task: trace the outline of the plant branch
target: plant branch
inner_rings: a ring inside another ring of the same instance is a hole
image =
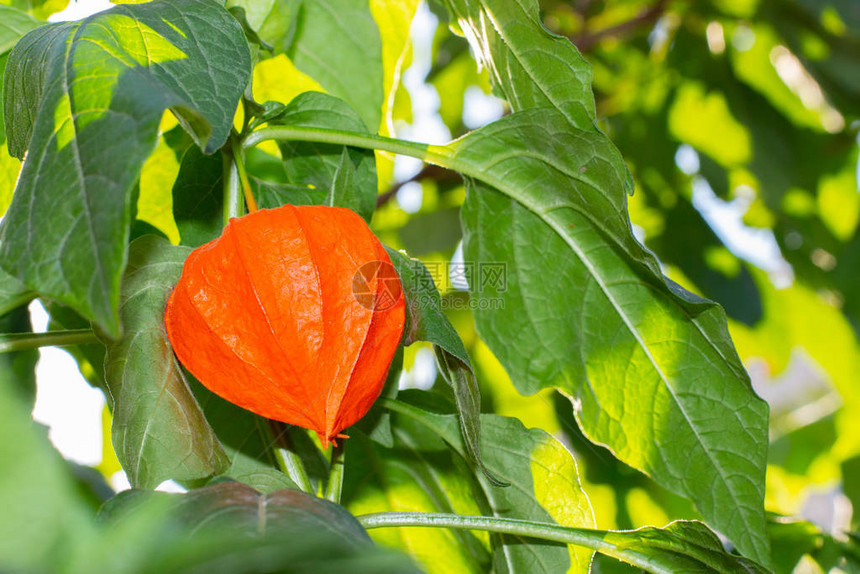
[[[34,349],[45,346],[66,346],[97,343],[100,341],[91,329],[80,329],[78,330],[52,331],[41,333],[30,333],[0,334],[0,353],[4,353]]]
[[[467,516],[452,514],[412,512],[381,512],[357,516],[358,521],[367,529],[390,527],[431,527],[476,530],[516,535],[585,547],[632,564],[651,572],[670,572],[655,568],[652,558],[628,548],[624,548],[617,543],[607,539],[613,534],[624,534],[582,528],[566,527],[554,524],[507,518],[476,516]]]
[[[432,179],[440,183],[447,183],[450,177],[452,181],[457,176],[435,165],[427,165],[415,175],[407,180],[396,183],[389,189],[377,197],[377,208],[381,207],[387,203],[396,196],[397,192],[406,184],[414,182],[420,182],[426,179]]]
[[[241,185],[248,212],[253,213],[258,210],[247,173],[244,164],[243,151],[235,136],[231,136],[231,144],[233,155],[233,160],[235,163],[239,181]]]
[[[223,227],[229,223],[230,219],[240,217],[244,214],[244,201],[241,193],[237,166],[232,149],[228,150],[226,147],[222,150],[224,163],[223,184]]]
[[[605,38],[622,36],[634,31],[644,26],[652,24],[658,20],[666,10],[668,4],[668,0],[659,0],[651,6],[643,10],[634,17],[629,20],[620,23],[591,33],[585,32],[579,35],[570,38],[581,52],[586,52],[590,50],[601,40]]]
[[[673,574],[673,569],[658,559],[643,546],[638,534],[631,532],[615,532],[562,526],[555,524],[516,519],[479,516],[467,516],[452,514],[412,512],[382,512],[357,516],[358,521],[367,529],[390,527],[432,527],[486,531],[540,539],[584,547],[614,558],[656,574]],[[694,556],[698,560],[709,560],[712,556]]]
[[[329,477],[325,495],[325,498],[339,505],[342,491],[344,470],[345,445],[342,440],[340,446],[335,446],[332,452]]]
[[[353,146],[358,148],[379,150],[414,157],[429,163],[449,168],[453,165],[452,151],[444,146],[437,146],[385,137],[380,135],[330,129],[299,126],[277,126],[264,128],[253,132],[245,139],[243,146],[247,148],[253,147],[264,141],[271,140],[295,140]]]
[[[276,421],[269,420],[266,428],[270,441],[273,446],[274,454],[279,467],[303,492],[314,495],[316,494],[311,484],[306,472],[301,458],[295,451],[286,439],[288,428]]]

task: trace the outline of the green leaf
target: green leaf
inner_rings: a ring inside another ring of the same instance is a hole
[[[726,534],[744,553],[764,562],[768,559],[763,507],[767,436],[767,405],[755,395],[729,337],[722,308],[663,280],[655,259],[634,239],[626,213],[626,172],[616,149],[599,132],[571,129],[560,113],[547,109],[515,113],[455,142],[452,163],[479,175],[484,183],[467,180],[467,198],[462,211],[466,260],[477,262],[479,279],[470,289],[477,302],[475,316],[479,333],[498,357],[521,392],[528,394],[552,386],[572,395],[576,417],[589,440],[607,445],[619,459],[649,474],[660,484],[691,499],[709,522]],[[504,277],[482,277],[480,266],[503,265]]]
[[[173,353],[163,326],[163,314],[167,299],[182,270],[183,264],[189,252],[187,248],[172,246],[165,240],[152,236],[145,236],[131,243],[129,265],[123,280],[120,314],[125,326],[124,337],[117,341],[103,338],[107,348],[105,367],[106,381],[114,402],[112,437],[116,453],[133,487],[153,488],[166,479],[185,480],[205,478],[222,472],[228,464],[224,451],[204,416]]]
[[[26,13],[16,8],[0,4],[0,75],[5,71],[8,57],[7,53],[11,50],[21,37],[31,30],[42,24]],[[5,129],[5,123],[1,113],[0,116],[0,145],[6,141]],[[3,170],[14,170],[17,176],[17,171],[8,157],[3,157]],[[8,205],[3,202],[0,216]],[[0,84],[0,101],[2,101],[3,88]],[[14,187],[14,178],[8,188]],[[7,156],[4,150],[3,156]]]
[[[158,0],[145,4],[117,7],[81,21],[43,26],[25,36],[11,53],[5,76],[5,108],[10,153],[18,158],[29,152],[11,205],[3,223],[0,264],[30,288],[70,306],[114,337],[120,336],[118,309],[120,276],[126,260],[134,187],[143,163],[155,147],[159,122],[165,109],[171,108],[199,145],[209,154],[221,146],[229,133],[235,109],[250,74],[250,54],[240,26],[220,5],[212,0]]]
[[[382,50],[379,30],[372,16],[369,2],[356,2],[352,0],[316,0],[312,2],[301,2],[293,0],[293,4],[299,4],[295,35],[288,54],[298,69],[315,79],[329,93],[343,100],[356,110],[362,121],[362,131],[369,129],[375,132],[381,123],[384,97],[383,84]]]
[[[186,523],[199,528],[212,529],[227,527],[246,534],[255,533],[261,536],[282,535],[288,533],[299,536],[305,532],[321,531],[332,535],[334,541],[344,546],[354,548],[368,545],[370,540],[366,532],[351,514],[341,506],[296,490],[281,490],[267,494],[262,494],[249,486],[241,483],[228,482],[192,491],[181,497],[178,511]]]
[[[0,54],[4,54],[12,49],[19,39],[31,30],[41,25],[41,23],[26,13],[14,7],[0,5]]]
[[[591,87],[592,72],[589,66],[571,42],[565,38],[551,34],[541,25],[537,0],[445,0],[454,20],[462,28],[480,64],[489,71],[494,88],[509,102],[515,111],[536,108],[554,108],[562,113],[567,124],[582,130],[594,130],[595,105]]]
[[[89,572],[95,567],[97,571],[150,572],[205,572],[213,574],[227,574],[267,572],[347,572],[385,574],[416,572],[407,558],[374,548],[363,529],[347,511],[334,504],[297,491],[281,491],[264,495],[245,485],[237,483],[223,483],[179,494],[134,490],[120,493],[104,505],[99,514],[103,528],[100,543],[110,549],[110,553],[90,551],[81,561]]]
[[[286,204],[295,205],[323,205],[328,194],[327,190],[322,190],[304,186],[271,182],[253,177],[251,177],[250,182],[259,207],[264,208],[276,208]]]
[[[442,310],[441,298],[432,275],[427,268],[420,260],[412,258],[402,252],[386,247],[389,256],[400,278],[406,300],[406,318],[403,339],[403,344],[408,346],[417,341],[427,341],[446,350],[471,368],[471,363],[465,347],[456,331]]]
[[[374,152],[336,145],[307,142],[279,142],[287,175],[287,182],[294,185],[310,186],[315,190],[325,190],[332,193],[339,173],[343,176],[346,166],[342,166],[342,162],[348,161],[354,170],[352,189],[348,205],[368,220],[375,209],[377,192],[377,183]],[[343,100],[317,92],[307,92],[298,96],[277,115],[269,120],[270,125],[284,125],[353,130],[364,133],[370,133],[355,112]]]
[[[359,194],[355,183],[356,169],[349,156],[347,148],[344,148],[332,181],[331,188],[325,200],[325,205],[343,207],[348,208],[358,213],[369,223],[375,207],[375,195],[369,198],[373,200],[372,204],[366,201],[362,202],[362,198]]]
[[[34,294],[30,291],[15,278],[1,270],[0,271],[0,315],[4,315],[9,312],[27,303],[34,298]]]
[[[69,0],[0,0],[0,5],[8,6],[15,9],[26,13],[40,20],[45,20],[48,16],[61,11],[68,5]]]
[[[480,393],[468,354],[460,338],[441,308],[441,298],[429,271],[419,260],[410,258],[401,252],[386,248],[393,264],[400,278],[406,300],[406,318],[402,343],[407,346],[417,341],[427,341],[433,344],[436,358],[441,372],[453,391],[458,411],[462,434],[469,459],[477,465],[491,482],[497,486],[507,485],[499,479],[483,464],[481,454]]]
[[[509,487],[494,486],[481,475],[476,476],[489,505],[488,511],[495,517],[515,518],[589,528],[594,527],[594,517],[587,497],[580,485],[576,464],[570,454],[556,439],[539,429],[526,429],[518,419],[491,415],[481,415],[482,449],[485,465],[493,474],[510,483]],[[495,570],[501,572],[552,572],[565,571],[572,566],[576,571],[587,572],[592,552],[576,548],[566,548],[557,544],[516,537],[503,536],[492,539]],[[400,392],[401,401],[389,401],[385,404],[400,416],[409,417],[439,436],[462,456],[467,457],[468,452],[462,440],[457,416],[432,412],[421,407],[427,404],[427,393],[417,392]]]
[[[726,553],[718,537],[705,525],[696,521],[675,521],[664,528],[648,527],[629,532],[608,532],[604,540],[620,549],[619,558],[626,561],[623,554],[640,557],[638,565],[648,562],[650,571],[671,573],[686,572],[718,573],[733,574],[738,573],[765,574],[769,571],[753,561]]]
[[[393,116],[396,94],[400,86],[400,76],[407,64],[405,60],[411,49],[411,25],[419,4],[419,0],[371,0],[369,4],[372,15],[379,29],[382,44],[381,49],[382,59],[384,104],[380,132],[384,135],[393,135]]]
[[[173,214],[180,236],[180,244],[192,247],[197,247],[218,237],[223,227],[223,191],[224,163],[221,154],[204,155],[197,146],[190,146],[183,154],[178,175],[172,189],[173,207]]]
[[[228,0],[226,5],[231,11],[237,8],[244,10],[244,14],[248,25],[257,33],[260,39],[272,47],[272,54],[276,55],[287,51],[291,45],[295,31],[296,17],[300,3],[293,0]]]

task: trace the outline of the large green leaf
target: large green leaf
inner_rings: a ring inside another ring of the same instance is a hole
[[[507,280],[473,285],[478,330],[505,366],[520,391],[530,393],[555,385],[573,396],[577,418],[589,439],[608,445],[620,459],[652,475],[661,484],[692,499],[705,517],[747,554],[766,563],[768,557],[763,506],[767,435],[767,405],[755,396],[727,333],[723,310],[664,281],[657,262],[633,237],[627,215],[626,196],[633,183],[620,155],[608,139],[594,127],[594,106],[588,66],[568,40],[548,33],[541,25],[536,0],[448,0],[447,4],[491,74],[494,84],[516,110],[524,110],[455,142],[453,164],[461,164],[484,183],[470,182],[462,216],[467,260],[484,264],[505,263]]]
[[[469,40],[475,54],[482,66],[488,69],[494,87],[511,105],[514,110],[538,108],[555,108],[562,113],[569,124],[580,129],[592,129],[595,112],[594,98],[591,91],[591,69],[573,45],[567,39],[551,34],[541,25],[537,0],[444,0],[461,30]]]
[[[365,129],[376,131],[381,121],[384,96],[383,85],[382,49],[379,30],[371,12],[369,2],[356,2],[352,0],[316,0],[311,2],[292,0],[292,4],[299,5],[294,39],[288,54],[298,68],[319,82],[327,92],[342,99],[358,112]]]
[[[555,439],[540,429],[526,429],[518,419],[491,415],[481,415],[482,449],[485,464],[492,473],[511,484],[506,487],[494,486],[482,475],[475,476],[488,505],[487,512],[496,517],[515,518],[589,528],[594,527],[594,517],[587,497],[580,485],[576,464],[568,451]],[[499,572],[556,572],[569,570],[588,572],[591,551],[512,536],[501,536],[491,539],[495,569]],[[430,404],[426,393],[414,391],[399,394],[405,402],[391,401],[385,403],[401,418],[408,417],[440,437],[462,456],[466,457],[468,453],[460,434],[458,419],[455,415],[441,414],[422,408]]]
[[[374,153],[370,151],[329,144],[306,142],[280,142],[288,183],[308,187],[314,190],[333,190],[339,174],[343,175],[345,169],[341,167],[343,161],[351,162],[354,172],[352,176],[353,185],[349,206],[369,220],[375,208],[377,192],[377,182]],[[361,119],[349,105],[342,100],[319,92],[305,92],[294,99],[268,122],[273,125],[283,125],[352,130],[359,132],[368,132]]]
[[[105,364],[106,381],[113,400],[113,419],[112,438],[115,451],[133,487],[153,488],[166,479],[188,480],[208,477],[222,472],[228,464],[224,451],[204,416],[173,353],[164,329],[162,315],[169,294],[181,273],[183,264],[189,252],[188,248],[172,246],[165,240],[152,236],[145,236],[132,242],[128,268],[124,276],[120,312],[125,328],[124,337],[117,341],[106,339],[107,353]]]
[[[600,133],[570,129],[558,112],[546,109],[514,114],[455,142],[453,163],[465,165],[486,183],[470,181],[463,213],[466,259],[485,265],[502,261],[507,271],[503,281],[481,281],[472,287],[479,332],[504,365],[520,392],[529,393],[555,386],[573,396],[577,419],[590,440],[605,444],[623,461],[648,473],[659,483],[692,499],[704,516],[749,555],[764,562],[767,558],[763,505],[767,436],[767,405],[754,394],[729,337],[722,309],[663,280],[654,258],[637,243],[629,229],[624,191],[626,173],[618,168],[618,153]]]
[[[230,131],[235,108],[250,75],[250,55],[240,25],[214,0],[158,0],[146,4],[117,7],[78,22],[46,25],[23,37],[11,54],[5,76],[5,110],[10,154],[19,157],[29,153],[3,226],[0,264],[33,290],[68,305],[116,337],[120,334],[118,310],[120,276],[126,260],[134,185],[144,162],[155,146],[159,122],[165,109],[170,107],[204,151],[212,152],[222,145]]]

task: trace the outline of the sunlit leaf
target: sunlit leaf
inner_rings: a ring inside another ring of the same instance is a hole
[[[300,3],[289,0],[228,0],[226,6],[230,8],[238,7],[243,9],[248,23],[259,35],[261,39],[272,47],[274,54],[284,53],[289,47],[292,40],[296,14]]]
[[[248,47],[237,21],[212,0],[158,0],[146,4],[118,7],[78,22],[45,25],[20,40],[10,57],[4,82],[9,151],[17,158],[29,153],[3,226],[0,264],[29,287],[68,305],[116,337],[120,334],[118,309],[120,275],[125,262],[134,187],[142,165],[155,146],[158,125],[165,108],[171,108],[200,146],[210,153],[221,147],[231,129],[234,110],[251,72]]]
[[[37,19],[45,20],[49,16],[62,10],[69,4],[70,0],[0,0],[0,4],[14,8],[18,10],[23,11]]]
[[[491,186],[470,181],[463,213],[466,259],[486,266],[502,264],[503,277],[480,277],[470,290],[478,301],[476,319],[480,334],[498,356],[521,392],[528,393],[555,386],[572,395],[578,422],[591,440],[608,445],[621,460],[648,473],[659,483],[692,499],[704,516],[752,556],[765,557],[763,489],[767,433],[767,406],[755,396],[729,338],[722,309],[664,281],[654,259],[633,238],[625,212],[625,173],[619,170],[618,153],[600,133],[571,131],[560,114],[546,110],[516,113],[455,142],[453,163],[466,165]],[[735,509],[730,518],[724,510],[728,505]]]
[[[345,101],[357,111],[366,129],[376,131],[381,122],[384,96],[382,50],[379,30],[372,16],[369,3],[350,0],[317,0],[300,4],[294,40],[287,54],[298,69],[306,73],[323,86],[327,92]]]

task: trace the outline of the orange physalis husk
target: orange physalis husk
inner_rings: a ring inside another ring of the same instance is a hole
[[[402,336],[405,312],[404,298],[399,279],[386,251],[361,217],[346,208],[288,205],[276,209],[262,210],[230,221],[219,238],[194,250],[184,264],[183,273],[168,301],[164,318],[168,336],[179,361],[207,388],[223,398],[258,415],[317,431],[323,446],[335,441],[342,431],[365,415],[381,392],[390,363]]]

